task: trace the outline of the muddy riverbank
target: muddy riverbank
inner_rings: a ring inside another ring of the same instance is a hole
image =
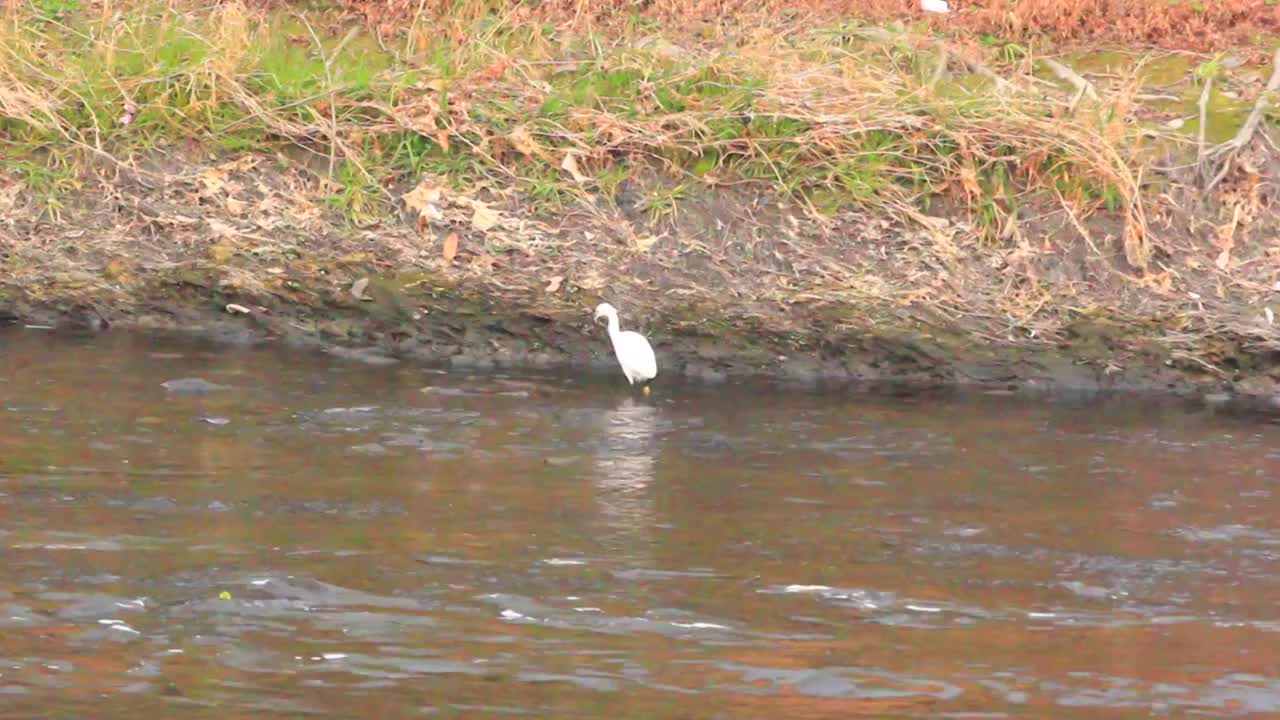
[[[1271,402],[1280,384],[1277,337],[1267,303],[1274,295],[1273,222],[1262,216],[1242,232],[1232,261],[1248,271],[1247,282],[1224,286],[1223,274],[1192,270],[1213,267],[1216,251],[1195,208],[1164,216],[1161,266],[1183,271],[1139,274],[1125,265],[1116,218],[1099,211],[1081,228],[1060,211],[1023,222],[1014,243],[983,243],[962,213],[935,209],[929,227],[889,215],[855,211],[818,215],[762,192],[716,189],[684,197],[677,218],[652,218],[628,205],[628,186],[595,205],[553,215],[533,213],[511,194],[461,194],[427,180],[402,188],[398,214],[356,227],[297,190],[306,173],[280,159],[253,156],[211,163],[196,159],[131,173],[118,168],[69,197],[54,220],[15,184],[4,197],[3,249],[7,274],[0,281],[0,309],[4,323],[107,330],[180,331],[238,343],[281,342],[324,350],[367,362],[422,361],[454,367],[613,367],[606,336],[590,323],[590,308],[604,299],[620,307],[624,324],[647,333],[658,348],[663,374],[716,382],[730,377],[763,376],[807,382],[1034,389],[1139,390]]]

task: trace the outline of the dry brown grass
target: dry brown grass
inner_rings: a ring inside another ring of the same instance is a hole
[[[491,3],[475,0],[340,0],[341,4],[356,11],[385,29],[396,30],[423,18],[464,15],[479,16],[497,7],[515,19],[534,19],[573,24],[593,22],[613,23],[638,16],[662,23],[668,30],[682,28],[699,30],[704,23],[765,23],[801,14],[824,20],[927,22],[935,30],[952,34],[991,33],[1013,41],[1132,43],[1203,51],[1256,42],[1259,33],[1280,33],[1280,7],[1263,0],[1168,1],[1132,0],[952,0],[953,13],[941,18],[922,11],[917,0],[649,0],[545,0],[535,3]]]

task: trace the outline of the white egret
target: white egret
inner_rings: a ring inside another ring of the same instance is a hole
[[[635,331],[621,331],[617,310],[608,303],[602,303],[595,308],[593,321],[598,322],[602,317],[607,319],[609,336],[617,359],[620,366],[631,385],[642,384],[645,394],[649,392],[648,382],[657,375],[657,366],[655,354],[650,344],[645,337]]]

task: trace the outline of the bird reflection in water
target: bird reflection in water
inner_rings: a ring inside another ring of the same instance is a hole
[[[606,412],[603,419],[603,435],[595,460],[596,498],[602,520],[610,530],[601,539],[616,549],[647,554],[651,529],[656,521],[653,496],[650,487],[654,480],[659,414],[658,408],[646,401],[627,396],[612,410]]]

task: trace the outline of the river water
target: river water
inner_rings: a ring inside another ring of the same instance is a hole
[[[0,333],[0,717],[188,718],[399,717],[675,718],[1280,716],[1280,425],[1129,398],[1039,402],[996,396],[896,398],[658,382],[649,398],[628,391],[618,377],[466,375],[404,365],[382,367],[280,349],[236,349],[113,333],[77,339],[30,330]],[[204,392],[165,382],[186,377],[225,386]]]

